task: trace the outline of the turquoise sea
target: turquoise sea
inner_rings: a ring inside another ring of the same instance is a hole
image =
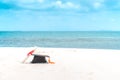
[[[120,32],[118,31],[0,31],[0,47],[31,47],[36,46],[43,47],[47,47],[64,48],[86,48],[103,49],[119,49],[120,51]]]

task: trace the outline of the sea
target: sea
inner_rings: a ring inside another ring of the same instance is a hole
[[[120,50],[120,31],[0,31],[0,47],[31,47],[35,46],[42,47],[59,48],[79,48],[96,49],[115,49]]]

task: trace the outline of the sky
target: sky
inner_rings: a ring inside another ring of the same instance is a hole
[[[0,31],[107,31],[105,30],[112,31],[120,31],[120,0],[0,0]]]

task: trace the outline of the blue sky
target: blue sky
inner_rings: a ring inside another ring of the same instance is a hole
[[[0,0],[0,31],[92,31],[96,30],[99,31],[105,30],[120,31],[120,0]]]

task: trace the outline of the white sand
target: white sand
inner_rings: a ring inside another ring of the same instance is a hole
[[[34,48],[28,47],[30,48],[18,48],[2,47],[4,48],[0,48],[0,80],[120,80],[120,50],[110,50],[92,49],[77,49],[71,48],[73,49],[63,48],[39,48],[37,51],[38,54],[49,54],[47,55],[51,56],[51,60],[55,62],[57,64],[28,64],[32,58],[32,56],[27,60],[27,64],[25,64],[21,63],[26,56],[26,55],[29,51],[33,49]]]

